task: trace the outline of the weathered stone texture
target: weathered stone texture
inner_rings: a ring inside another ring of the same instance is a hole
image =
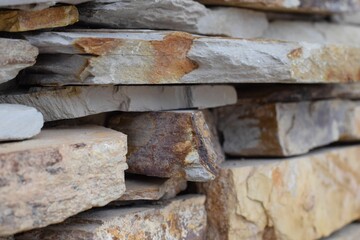
[[[268,82],[293,83],[320,83],[355,82],[360,80],[360,48],[338,45],[325,45],[313,43],[302,43],[205,37],[201,37],[179,32],[137,31],[84,31],[63,33],[57,32],[42,33],[33,35],[26,35],[27,39],[44,53],[64,53],[76,55],[65,55],[48,56],[47,60],[37,64],[37,72],[29,75],[29,83],[36,79],[36,83],[45,84],[51,83],[66,84],[163,84],[192,83],[264,83]],[[70,65],[65,72],[57,72],[52,69],[62,69]]]
[[[18,92],[13,93],[9,92],[0,96],[0,103],[16,103],[34,107],[44,114],[45,121],[51,121],[63,119],[71,119],[104,112],[117,111],[127,111],[134,112],[169,110],[180,109],[209,108],[227,105],[236,103],[236,92],[233,86],[225,86],[217,85],[215,86],[80,86],[75,86],[59,88],[34,88],[29,91],[24,93]]]
[[[261,36],[268,24],[267,20],[264,13],[236,8],[219,8],[209,9],[197,2],[192,0],[168,0],[156,1],[138,0],[134,1],[120,0],[115,0],[110,3],[92,2],[79,7],[81,21],[86,24],[116,29],[161,29],[176,30],[209,35],[225,35],[235,37],[251,38]]]
[[[119,200],[120,201],[148,200],[152,200],[169,199],[175,197],[178,193],[186,189],[187,185],[187,181],[183,177],[163,178],[150,177],[138,175],[127,174],[125,183],[126,187],[126,191]]]
[[[20,70],[33,65],[38,54],[37,48],[29,44],[27,41],[10,39],[0,38],[0,84],[12,79],[16,77]]]
[[[17,240],[27,240],[68,239],[91,239],[96,240],[119,239],[144,239],[148,240],[157,239],[188,239],[201,240],[205,239],[206,229],[206,213],[204,205],[205,200],[204,196],[198,195],[188,195],[154,205],[147,205],[128,208],[98,209],[92,210],[69,219],[62,224],[56,225],[15,236]]]
[[[214,181],[202,184],[202,191],[208,195],[206,205],[208,212],[208,239],[273,239],[288,240],[318,239],[329,235],[354,220],[360,218],[360,180],[358,172],[360,171],[360,146],[335,148],[292,159],[265,160],[252,160],[224,161],[219,176]]]
[[[44,122],[42,114],[34,108],[16,104],[0,104],[0,141],[6,141],[21,140],[30,138],[40,133],[40,131],[43,126]]]
[[[77,22],[79,15],[76,7],[72,6],[64,6],[60,7],[55,7],[42,10],[33,11],[11,10],[4,11],[0,11],[0,31],[15,32],[19,32],[28,31],[47,28],[52,28],[68,26]]]
[[[227,154],[235,156],[288,156],[302,154],[307,152],[312,149],[338,141],[351,141],[360,139],[360,103],[344,100],[328,100],[324,101],[309,101],[289,103],[249,104],[241,104],[234,106],[225,107],[217,110],[219,127],[224,137],[224,150]]]
[[[128,172],[146,175],[166,178],[177,177],[183,177],[190,181],[208,181],[214,179],[216,175],[218,165],[224,158],[213,122],[212,122],[208,112],[204,111],[175,111],[173,112],[126,113],[124,113],[110,118],[108,126],[113,129],[118,130],[128,135],[128,145],[129,149],[127,157],[127,162],[129,166]]]
[[[360,223],[352,223],[354,224],[350,224],[342,229],[333,234],[329,237],[328,237],[323,240],[358,240],[360,235]]]
[[[13,9],[32,10],[39,10],[44,9],[56,4],[57,3],[78,4],[89,1],[93,1],[91,0],[2,0],[0,3],[0,7],[3,8]]]
[[[44,130],[35,138],[23,142],[0,144],[0,237],[60,222],[73,215],[95,206],[103,206],[111,201],[118,199],[125,191],[124,176],[124,171],[127,167],[125,155],[127,151],[126,136],[122,133],[101,127],[86,126],[86,127],[50,129]]]

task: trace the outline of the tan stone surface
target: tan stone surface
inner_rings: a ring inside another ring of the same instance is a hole
[[[29,240],[72,239],[90,239],[94,240],[123,239],[144,239],[148,240],[157,239],[167,239],[171,240],[184,239],[205,240],[206,226],[206,213],[204,205],[205,200],[204,196],[198,195],[186,195],[172,200],[152,205],[141,205],[133,207],[128,207],[108,209],[98,209],[89,211],[78,215],[68,220],[62,224],[49,226],[49,227],[22,234],[15,237],[18,240]]]
[[[305,240],[318,239],[329,235],[347,224],[360,217],[360,163],[359,159],[360,153],[360,146],[346,147],[329,149],[308,155],[290,159],[277,159],[224,161],[219,177],[214,181],[202,184],[202,191],[207,193],[207,200],[206,204],[208,212],[208,239],[258,239]]]
[[[0,11],[0,31],[15,32],[19,32],[28,31],[47,28],[51,28],[62,27],[74,24],[78,21],[79,15],[77,10],[75,6],[63,6],[61,7],[55,7],[42,10],[33,11],[11,10],[4,11]]]
[[[224,157],[220,145],[214,125],[207,111],[167,111],[165,112],[133,113],[123,113],[109,119],[108,127],[118,130],[128,135],[128,145],[129,149],[127,157],[127,162],[129,166],[128,172],[150,176],[168,178],[181,176],[190,181],[208,181],[215,178],[218,164],[223,161]]]
[[[51,32],[32,35],[25,34],[26,39],[39,48],[42,53],[66,53],[62,54],[48,55],[46,61],[39,62],[34,68],[39,71],[29,72],[28,83],[41,85],[56,84],[62,85],[71,84],[158,84],[203,83],[344,83],[360,81],[360,48],[349,46],[313,43],[237,39],[213,37],[202,37],[179,32],[148,31],[92,30],[78,30],[74,32]]]
[[[217,109],[218,122],[219,128],[224,137],[224,149],[225,153],[235,156],[291,156],[305,153],[315,148],[339,141],[354,141],[360,139],[360,103],[356,101],[340,100],[326,100],[322,101],[308,101],[288,103],[242,104]]]
[[[360,8],[360,2],[357,0],[294,0],[197,0],[200,2],[205,4],[216,5],[236,6],[241,7],[245,7],[266,10],[271,10],[291,12],[312,13],[326,13],[324,14],[343,12],[350,12]]]
[[[86,127],[50,129],[44,130],[36,137],[30,140],[0,145],[0,237],[31,229],[41,227],[60,222],[73,215],[95,206],[103,206],[111,201],[118,199],[125,192],[124,171],[127,167],[125,155],[127,151],[126,136],[122,133],[101,127],[87,126]]]
[[[169,199],[174,197],[180,192],[186,189],[187,185],[187,181],[182,177],[164,178],[151,177],[139,175],[127,174],[125,179],[126,191],[120,198],[119,201],[147,200],[152,200]]]
[[[0,84],[12,79],[16,77],[20,70],[33,65],[38,54],[38,49],[30,44],[26,41],[22,40],[8,39],[4,38],[0,38]]]

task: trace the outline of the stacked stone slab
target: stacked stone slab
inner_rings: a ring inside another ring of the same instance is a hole
[[[325,239],[358,239],[360,214],[360,32],[358,17],[360,2],[356,0],[163,0],[159,1],[137,0],[22,0],[6,1],[0,1],[0,208],[0,239],[246,239],[282,240]]]

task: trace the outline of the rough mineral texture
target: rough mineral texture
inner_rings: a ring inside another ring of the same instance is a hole
[[[354,220],[360,218],[360,180],[359,176],[360,166],[359,156],[360,152],[360,146],[335,148],[296,158],[272,160],[268,159],[260,160],[249,160],[225,161],[219,175],[214,181],[202,184],[202,191],[208,195],[206,205],[208,212],[208,239],[249,239],[312,240],[327,236]]]
[[[81,22],[90,25],[118,29],[136,28],[145,29],[160,29],[177,30],[195,33],[211,35],[225,35],[234,37],[251,38],[261,36],[264,31],[267,27],[268,23],[264,13],[236,8],[219,8],[209,9],[199,3],[192,0],[165,0],[159,1],[137,0],[133,1],[123,0],[115,0],[110,3],[92,2],[79,7]]]
[[[53,32],[31,35],[27,34],[26,38],[44,53],[52,53],[46,57],[46,61],[39,61],[35,71],[29,74],[29,83],[46,84],[156,84],[198,83],[256,83],[263,82],[309,83],[354,82],[360,80],[360,48],[340,45],[326,45],[314,43],[305,43],[236,39],[212,37],[202,37],[179,32],[143,31],[93,31],[79,30],[75,32]],[[56,69],[67,69],[60,72]],[[61,55],[53,53],[65,53]]]
[[[360,102],[355,102],[344,100],[326,100],[324,101],[308,101],[288,103],[248,104],[241,104],[234,106],[225,107],[217,110],[219,127],[224,137],[224,149],[225,153],[235,156],[289,156],[305,153],[312,149],[338,141],[360,140]]]
[[[35,60],[38,54],[37,48],[29,44],[27,41],[10,39],[0,38],[0,84],[12,79],[16,77],[20,70],[35,64]]]
[[[15,237],[16,240],[72,239],[88,239],[97,240],[120,239],[167,239],[171,240],[180,239],[188,239],[201,240],[205,239],[206,229],[206,213],[204,205],[205,200],[204,196],[198,195],[187,195],[165,202],[159,203],[155,205],[142,205],[129,208],[95,209],[75,216],[60,224],[22,234]]]
[[[281,40],[288,41],[296,41],[300,42],[302,41],[312,43],[341,44],[352,46],[360,46],[360,28],[355,26],[334,24],[333,23],[301,21],[273,21],[266,30],[262,36],[264,38]]]
[[[47,28],[51,28],[67,26],[73,24],[78,21],[78,12],[75,6],[64,6],[62,7],[55,7],[42,10],[34,11],[10,10],[4,11],[0,11],[0,31],[14,32],[18,32],[34,30]]]
[[[0,104],[0,141],[6,141],[21,140],[30,138],[38,134],[43,126],[44,122],[42,114],[34,108],[16,104]]]
[[[181,177],[175,177],[167,179],[165,178],[147,177],[147,176],[127,174],[125,179],[126,191],[121,197],[119,201],[147,200],[152,200],[169,199],[174,197],[180,192],[186,189],[187,185],[187,181]]]
[[[122,133],[101,127],[87,126],[86,127],[50,129],[44,130],[35,138],[23,142],[0,144],[0,237],[31,229],[41,227],[60,222],[71,216],[94,206],[103,206],[111,201],[118,199],[125,191],[124,176],[124,171],[127,167],[125,155],[127,151],[126,136]]]
[[[222,106],[236,103],[236,90],[231,86],[225,86],[217,85],[215,86],[112,86],[77,86],[58,88],[54,89],[38,88],[33,89],[25,93],[8,93],[0,96],[0,103],[16,103],[35,107],[43,114],[46,121],[76,118],[99,113],[113,111],[152,111],[182,109],[195,108],[208,108]]]
[[[360,4],[358,0],[295,0],[197,0],[200,2],[205,4],[216,5],[222,5],[244,7],[259,9],[268,10],[284,11],[308,13],[323,13],[327,14],[331,13],[346,12],[353,11],[360,8]]]
[[[215,178],[218,164],[223,161],[223,155],[214,125],[207,111],[177,111],[173,112],[126,113],[112,117],[109,121],[109,127],[122,132],[128,135],[128,145],[129,149],[127,157],[127,162],[129,166],[128,172],[152,176],[168,178],[181,176],[190,181],[208,181]]]
[[[360,235],[360,223],[352,223],[354,224],[350,224],[342,229],[333,234],[329,237],[328,237],[323,240],[358,240]]]

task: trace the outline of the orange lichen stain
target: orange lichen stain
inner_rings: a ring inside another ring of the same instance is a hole
[[[278,187],[282,186],[283,184],[283,179],[281,171],[280,172],[279,168],[275,168],[275,169],[272,173],[272,180],[275,186]]]
[[[298,48],[293,50],[288,54],[288,57],[291,59],[296,59],[301,57],[303,53],[303,49],[302,48]]]
[[[193,61],[186,56],[191,47],[194,39],[194,37],[190,34],[177,32],[167,35],[162,41],[150,41],[151,45],[155,51],[155,61],[154,66],[151,70],[148,75],[151,83],[169,82],[173,82],[179,79],[190,72],[198,68],[198,64]]]
[[[75,41],[74,46],[78,48],[81,52],[88,54],[92,54],[102,56],[100,55],[105,55],[113,51],[117,48],[124,44],[122,39],[106,38],[79,38],[79,39]]]

